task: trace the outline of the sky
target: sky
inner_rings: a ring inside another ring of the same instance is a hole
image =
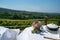
[[[0,0],[0,7],[5,8],[17,10],[29,11],[40,12],[49,12],[56,13],[60,13],[60,0]]]

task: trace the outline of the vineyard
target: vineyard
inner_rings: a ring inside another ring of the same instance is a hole
[[[22,30],[27,27],[31,26],[34,21],[35,20],[11,20],[5,19],[7,20],[3,19],[1,20],[0,18],[0,26],[4,26],[10,28],[20,28]],[[58,24],[58,20],[48,20],[48,23],[53,23]],[[43,22],[41,23],[43,24],[44,23],[43,19],[39,21]]]

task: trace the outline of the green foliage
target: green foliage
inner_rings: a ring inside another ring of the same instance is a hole
[[[41,31],[42,30],[34,29],[33,28],[32,33],[40,33]]]
[[[9,19],[21,19],[19,20],[25,19],[23,20],[30,19],[43,19],[45,17],[43,16],[48,16],[48,19],[60,19],[60,13],[47,13],[39,12],[35,12],[23,11],[14,10],[2,8],[0,8],[0,18]]]
[[[9,28],[20,28],[21,30],[32,25],[33,21],[34,20],[29,21],[31,20],[0,20],[0,26],[5,26]]]
[[[14,10],[2,8],[0,8],[0,26],[12,26],[9,28],[18,28],[23,29],[32,25],[33,21],[33,20],[30,19],[40,19],[40,21],[43,22],[45,21],[41,20],[42,19],[44,19],[44,16],[48,16],[48,19],[55,19],[53,20],[48,20],[48,23],[52,23],[52,22],[56,24],[58,24],[58,20],[54,20],[56,19],[60,19],[60,13],[47,13],[35,12],[23,11]],[[12,18],[14,20],[11,20]],[[10,20],[8,20],[9,18]],[[1,21],[1,19],[2,19],[2,20]],[[6,19],[6,20],[5,21],[5,19]]]
[[[7,20],[0,20],[0,24],[4,26],[14,26],[18,25],[16,26],[25,25],[31,25],[33,21],[29,21],[27,20],[25,21],[26,20],[21,21],[23,20],[17,21],[11,20],[13,21]]]
[[[7,26],[9,28],[20,28],[22,30],[27,27],[28,27],[32,26],[32,22],[33,24],[34,20],[14,20],[4,19],[0,19],[0,26]],[[48,20],[48,23],[52,23],[53,21],[53,23],[58,24],[58,20]],[[42,18],[42,21],[41,19],[39,20],[43,23],[44,22]]]

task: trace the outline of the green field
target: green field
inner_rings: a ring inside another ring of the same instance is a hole
[[[35,19],[27,20],[16,20],[4,19],[0,19],[0,26],[4,26],[10,28],[20,28],[22,30],[27,27],[31,26]],[[58,24],[58,20],[57,19],[51,20],[53,19],[49,19],[48,21],[48,25],[49,23],[53,23]],[[42,20],[41,18],[40,20],[43,25],[44,21],[43,18]]]

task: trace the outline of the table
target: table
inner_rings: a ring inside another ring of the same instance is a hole
[[[45,37],[44,39],[44,36],[48,35],[47,36],[51,34],[47,33],[44,32],[43,34],[39,33],[37,33],[39,34],[30,32],[34,29],[32,25],[31,27],[25,28],[23,32],[18,36],[17,40],[49,40],[53,38],[47,38]],[[58,36],[57,37],[58,38],[59,38],[59,34],[52,34],[51,37]],[[45,25],[43,29],[47,32],[45,28],[46,27]],[[53,35],[54,35],[55,36],[53,36]],[[55,37],[55,38],[56,38],[56,37]]]

